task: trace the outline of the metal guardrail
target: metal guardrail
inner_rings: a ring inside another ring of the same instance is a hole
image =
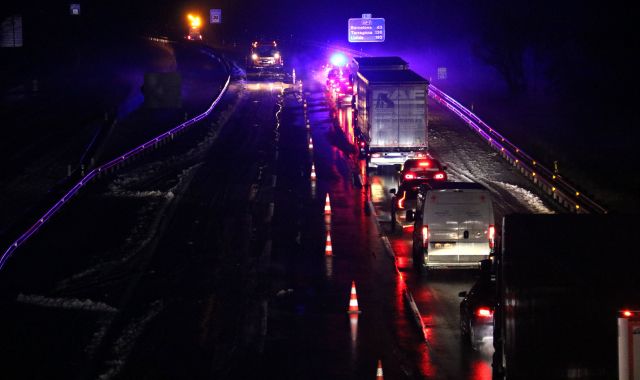
[[[90,171],[25,232],[8,247],[0,258],[0,271],[3,268],[7,261],[18,248],[22,245],[34,234],[84,187],[95,179],[120,167],[126,162],[141,153],[164,144],[189,127],[207,117],[213,110],[223,97],[227,90],[231,80],[231,76],[228,76],[226,83],[216,98],[209,107],[209,108],[199,115],[150,140],[145,143],[102,165]]]
[[[480,118],[457,101],[433,85],[429,85],[429,96],[458,116],[462,120],[506,160],[559,204],[570,212],[579,213],[588,213],[607,214],[607,209],[582,193],[558,174],[543,165],[515,145],[480,119]]]

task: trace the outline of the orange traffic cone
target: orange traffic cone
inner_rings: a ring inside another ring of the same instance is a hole
[[[325,255],[328,256],[332,256],[333,253],[332,246],[331,238],[330,233],[331,232],[327,231],[326,238],[325,251]]]
[[[381,360],[378,360],[376,376],[376,380],[382,380],[383,378],[383,371],[381,363]]]
[[[331,214],[331,209],[329,195],[328,192],[325,199],[324,214],[328,215]]]
[[[316,180],[316,175],[315,166],[316,165],[312,164],[311,173],[311,180]]]
[[[359,310],[356,292],[355,281],[352,281],[352,284],[348,311],[349,314],[358,314],[362,312]]]

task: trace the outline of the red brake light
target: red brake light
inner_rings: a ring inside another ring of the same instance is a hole
[[[404,177],[404,179],[408,180],[409,179],[413,179],[415,178],[414,174],[410,173],[406,173]]]
[[[360,144],[361,147],[365,147],[365,142],[363,141],[361,141]]]
[[[437,180],[444,180],[445,178],[445,174],[440,172],[434,175],[434,179]]]
[[[427,246],[429,237],[428,234],[429,234],[428,225],[426,225],[422,227],[422,236],[423,246]]]
[[[623,316],[629,318],[627,317],[631,317],[633,316],[633,312],[629,310],[624,310],[621,312]]]
[[[489,308],[485,307],[481,307],[476,310],[476,316],[484,318],[488,318],[493,316],[493,311]]]
[[[487,233],[489,241],[489,245],[491,249],[493,249],[495,244],[495,226],[493,225],[489,225],[489,227]]]
[[[431,164],[431,162],[429,161],[422,161],[417,164],[421,167],[429,167]]]

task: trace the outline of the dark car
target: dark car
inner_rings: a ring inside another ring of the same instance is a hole
[[[401,169],[399,181],[403,183],[407,181],[422,181],[426,180],[445,181],[448,179],[446,172],[446,166],[443,166],[438,160],[431,158],[419,158],[406,160]]]
[[[459,296],[464,298],[460,304],[460,325],[462,337],[475,349],[479,349],[484,342],[493,340],[494,315],[494,311],[497,300],[496,285],[496,281],[495,277],[488,268],[491,264],[491,260],[483,260],[482,263],[481,275],[479,279],[468,292],[464,291],[460,292]]]

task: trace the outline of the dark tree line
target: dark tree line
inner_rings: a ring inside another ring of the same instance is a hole
[[[512,93],[519,94],[532,89],[562,93],[569,88],[576,89],[589,87],[588,83],[615,82],[620,76],[633,74],[637,62],[630,53],[638,46],[637,32],[633,27],[632,15],[628,7],[612,2],[597,3],[570,1],[529,1],[483,0],[472,3],[475,8],[473,19],[474,28],[473,49],[476,55],[499,72]]]

